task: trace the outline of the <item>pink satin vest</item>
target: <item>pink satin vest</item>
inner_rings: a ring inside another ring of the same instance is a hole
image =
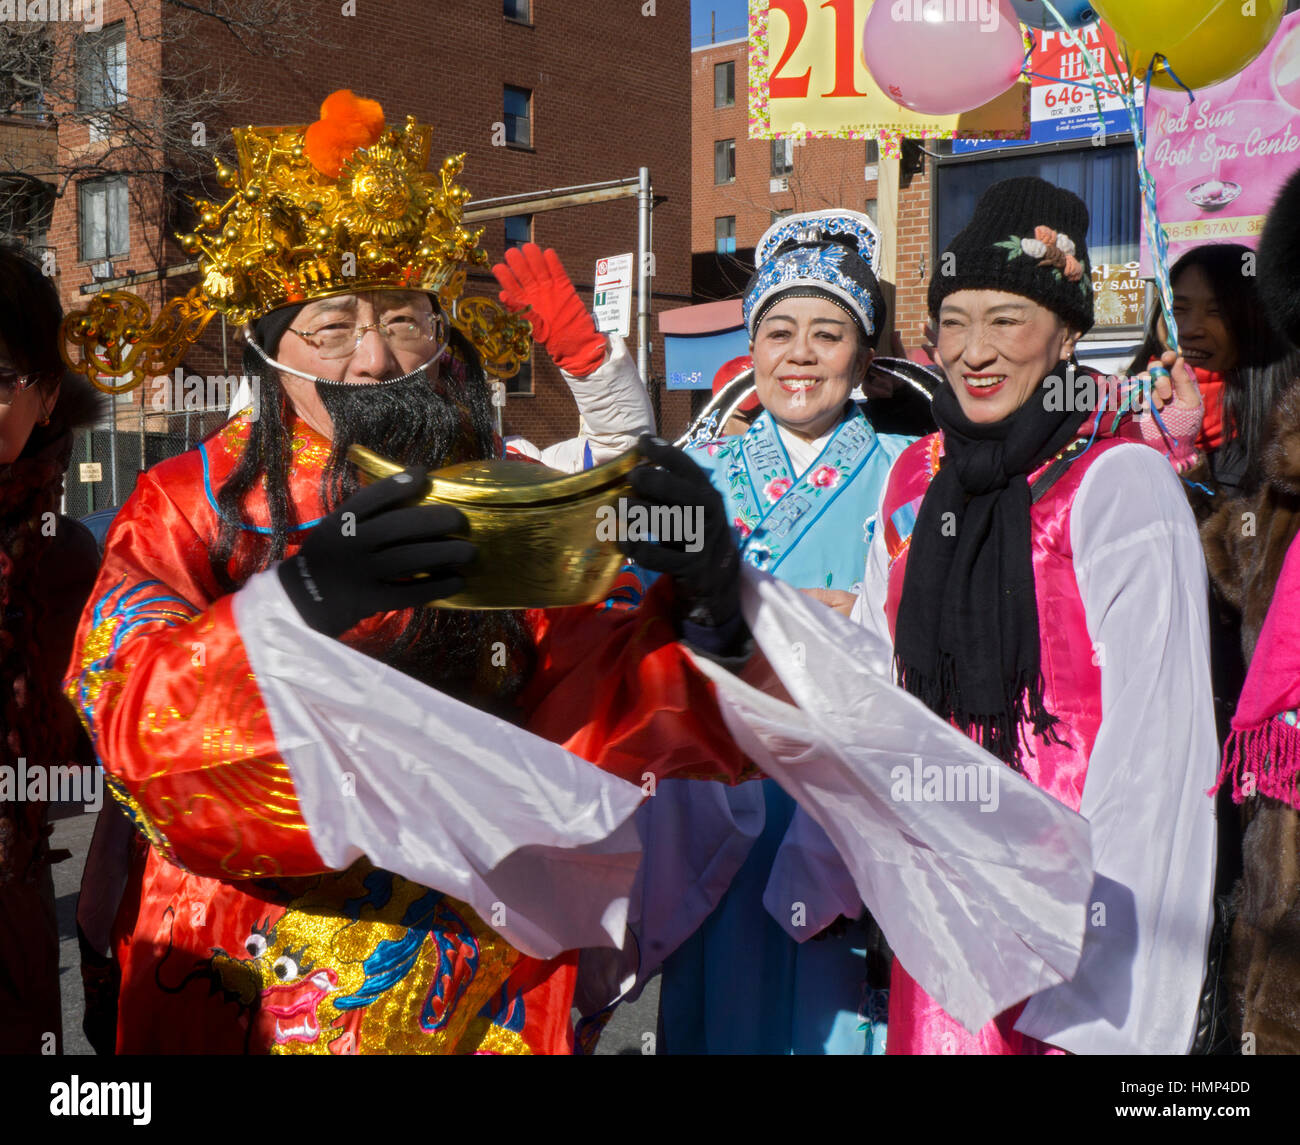
[[[1117,437],[1095,440],[1087,452],[1073,462],[1031,510],[1032,557],[1035,575],[1045,705],[1060,721],[1056,730],[1069,746],[1046,743],[1030,734],[1023,760],[1026,777],[1074,811],[1079,809],[1089,757],[1101,722],[1101,650],[1094,651],[1074,573],[1069,514],[1080,483],[1089,466],[1106,450],[1122,442]],[[887,1054],[1058,1054],[1062,1051],[1013,1030],[1025,1003],[1005,1011],[973,1036],[928,996],[895,959],[891,978]],[[885,609],[892,636],[894,632],[913,526],[920,502],[942,460],[942,435],[934,434],[915,442],[898,458],[891,472],[879,524],[885,528],[890,564]],[[1031,474],[1031,483],[1048,467]]]

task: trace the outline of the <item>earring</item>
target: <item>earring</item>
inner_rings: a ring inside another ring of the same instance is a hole
[[[1066,392],[1073,393],[1073,388],[1075,379],[1076,369],[1074,361],[1071,359],[1067,364],[1065,380]]]

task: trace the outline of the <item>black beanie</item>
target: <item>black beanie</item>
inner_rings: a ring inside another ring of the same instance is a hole
[[[1024,296],[1055,312],[1071,327],[1085,334],[1094,324],[1094,301],[1090,263],[1085,242],[1090,220],[1087,207],[1079,197],[1036,177],[1019,177],[997,183],[983,194],[968,225],[952,241],[937,261],[927,295],[931,315],[937,317],[944,297],[959,290],[997,290]]]
[[[1300,172],[1296,172],[1283,187],[1265,222],[1258,249],[1258,288],[1261,299],[1272,323],[1282,335],[1295,345],[1300,346]]]
[[[304,308],[306,303],[281,307],[270,311],[255,322],[253,330],[254,337],[261,348],[272,357],[276,355],[280,339]]]

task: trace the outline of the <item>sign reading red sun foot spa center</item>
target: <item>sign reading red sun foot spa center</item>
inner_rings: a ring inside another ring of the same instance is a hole
[[[1271,203],[1288,177],[1300,167],[1300,13],[1288,15],[1267,47],[1244,71],[1222,83],[1197,90],[1194,102],[1183,92],[1152,88],[1147,109],[1146,160],[1156,184],[1159,216],[1169,238],[1169,260],[1171,264],[1192,247],[1209,243],[1239,243],[1255,248]],[[1141,254],[1143,276],[1152,274],[1151,256],[1144,233]]]

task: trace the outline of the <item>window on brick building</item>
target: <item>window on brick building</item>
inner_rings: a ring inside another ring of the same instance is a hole
[[[76,40],[76,64],[77,110],[82,112],[113,108],[127,99],[127,71],[125,29],[125,22],[119,22],[97,31],[79,35]]]
[[[878,198],[868,198],[865,203],[865,212],[872,221],[878,223]]]
[[[735,139],[730,139],[715,141],[715,185],[734,182],[736,174],[735,151]]]
[[[781,219],[786,217],[794,213],[794,208],[785,208],[770,211],[770,223],[774,224]]]
[[[80,236],[80,258],[87,261],[104,260],[126,255],[129,249],[127,180],[123,176],[82,182],[78,189],[78,217]]]
[[[503,11],[506,18],[523,23],[530,23],[530,12],[531,0],[503,0]]]
[[[1080,196],[1089,207],[1090,227],[1085,239],[1093,268],[1132,266],[1132,276],[1136,278],[1141,222],[1141,195],[1131,142],[1099,148],[1090,145],[1030,155],[1015,155],[970,161],[950,160],[936,165],[933,211],[934,249],[941,251],[969,221],[979,198],[992,184],[1008,178],[1033,175]],[[1098,309],[1098,326],[1134,325],[1134,314],[1118,315]]]
[[[734,254],[736,249],[735,234],[735,216],[730,216],[715,218],[715,252]]]
[[[865,146],[865,158],[864,181],[870,181],[878,177],[879,154],[879,140],[867,140]]]
[[[771,174],[773,178],[787,174],[793,170],[794,148],[794,139],[772,139],[771,144]]]
[[[720,108],[733,107],[735,103],[735,64],[733,60],[714,65],[714,103],[715,109]]]
[[[508,143],[523,147],[531,147],[531,102],[532,92],[528,89],[505,85],[504,90],[504,120],[506,131],[506,139]]]
[[[6,64],[0,71],[0,113],[43,116],[49,113],[48,91],[52,83],[57,48],[44,28],[32,30],[30,24],[16,29],[10,26],[0,27],[0,53]]]
[[[0,235],[20,241],[30,247],[44,247],[53,209],[54,188],[35,179],[0,179]]]
[[[505,249],[519,247],[532,240],[532,229],[533,215],[508,216],[504,218],[505,236]]]
[[[533,371],[531,351],[529,357],[522,362],[517,373],[512,377],[505,380],[506,394],[531,394],[533,390]]]

